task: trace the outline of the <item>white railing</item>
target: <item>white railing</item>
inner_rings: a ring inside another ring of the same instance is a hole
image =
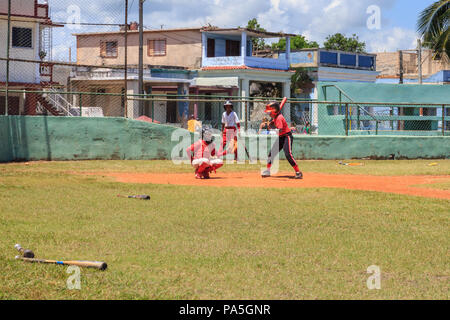
[[[76,109],[57,89],[53,88],[49,88],[44,90],[49,92],[43,95],[45,99],[49,102],[59,111],[65,113],[63,114],[70,117],[74,116],[78,116],[77,115],[75,111]]]

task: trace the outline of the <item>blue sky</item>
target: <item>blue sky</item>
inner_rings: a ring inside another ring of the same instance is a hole
[[[246,26],[248,19],[257,18],[261,25],[269,31],[281,31],[303,35],[321,44],[328,35],[339,32],[349,35],[356,33],[367,44],[367,51],[372,52],[395,51],[399,49],[414,49],[417,41],[416,24],[420,11],[434,2],[431,0],[247,0],[146,0],[144,7],[145,13],[144,17],[145,25],[150,28],[162,28],[199,27],[209,24],[221,27],[229,27]],[[124,0],[50,0],[53,21],[66,21],[74,8],[80,11],[81,22],[112,23],[123,23]],[[54,58],[67,60],[69,45],[75,53],[76,43],[72,33],[117,30],[117,27],[85,27],[75,30],[66,27],[54,32]],[[366,12],[371,5],[379,8],[380,18],[380,29],[368,28],[367,21],[371,15]],[[130,10],[130,20],[137,20],[138,0],[129,0]],[[74,53],[71,59],[76,59]]]
[[[392,10],[386,10],[385,14],[392,24],[397,26],[411,29],[415,29],[416,25],[416,19],[413,17],[418,17],[419,13],[426,7],[430,5],[436,1],[432,0],[412,0],[410,1],[404,0],[400,1],[396,1]]]

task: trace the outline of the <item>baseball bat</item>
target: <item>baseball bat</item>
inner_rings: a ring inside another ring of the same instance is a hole
[[[26,258],[34,258],[35,255],[34,255],[33,251],[27,249],[21,248],[23,247],[19,244],[17,244],[14,246],[21,255]]]
[[[107,269],[107,265],[105,262],[91,261],[62,261],[45,259],[25,258],[20,256],[16,256],[16,259],[31,263],[57,264],[58,265],[72,265],[81,267],[94,268],[98,269],[103,271],[103,270]]]
[[[150,200],[150,196],[148,195],[129,195],[131,196],[118,195],[118,197],[134,199],[145,200]]]
[[[287,97],[284,97],[280,104],[280,112],[282,110],[287,101]]]

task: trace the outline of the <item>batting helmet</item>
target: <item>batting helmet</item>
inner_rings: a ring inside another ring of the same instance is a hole
[[[266,108],[265,113],[271,114],[269,115],[273,118],[275,118],[280,112],[280,106],[278,102],[273,102],[266,105]]]

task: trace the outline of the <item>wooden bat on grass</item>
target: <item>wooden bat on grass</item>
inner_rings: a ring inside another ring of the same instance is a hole
[[[35,263],[55,264],[60,265],[72,265],[81,267],[94,268],[98,269],[103,271],[103,270],[107,269],[107,265],[105,262],[91,261],[65,261],[51,260],[45,259],[25,258],[20,256],[16,256],[16,260],[21,260],[26,262]]]

